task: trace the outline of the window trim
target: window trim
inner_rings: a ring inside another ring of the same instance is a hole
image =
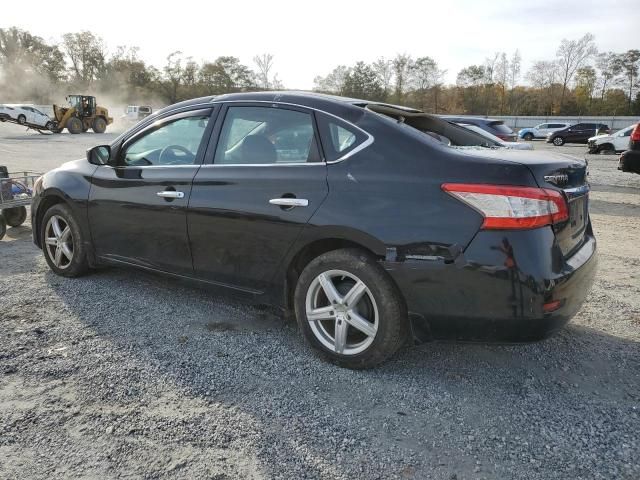
[[[209,107],[180,112],[160,118],[129,136],[119,145],[115,157],[114,165],[110,165],[111,167],[121,169],[186,168],[201,167],[202,165],[207,144],[212,132],[216,117],[215,116],[218,109],[214,107]],[[171,165],[126,165],[123,163],[125,150],[130,144],[140,139],[150,133],[161,128],[166,125],[185,118],[195,117],[208,116],[209,120],[204,132],[193,163],[189,164]]]
[[[243,164],[249,166],[276,166],[290,165],[294,166],[299,165],[329,165],[339,163],[345,160],[374,143],[375,137],[365,130],[351,122],[330,112],[309,106],[287,102],[258,100],[223,100],[217,101],[213,100],[211,104],[225,105],[225,115],[229,104],[245,104],[249,106],[253,104],[262,104],[279,105],[293,107],[298,109],[321,113],[337,119],[342,122],[358,130],[368,137],[368,138],[355,148],[344,155],[332,161],[327,161],[324,152],[324,146],[320,138],[317,120],[313,114],[316,132],[316,140],[320,147],[320,151],[323,161],[319,162],[313,162],[281,164],[253,164],[251,165]],[[208,162],[210,153],[208,150],[206,160],[202,167],[213,166],[223,167],[226,164],[213,164],[213,157],[217,143],[219,134],[221,129],[217,127],[214,132],[216,135],[216,140],[211,157],[211,162]],[[238,163],[233,166],[243,166]],[[222,123],[221,121],[219,126],[221,127]]]
[[[230,101],[210,102],[223,106],[214,130],[211,135],[212,139],[207,148],[204,161],[201,167],[272,167],[295,166],[326,166],[327,163],[321,143],[317,121],[315,114],[315,109],[306,106],[280,102],[242,100],[244,101]],[[215,163],[215,156],[223,126],[229,110],[232,106],[268,108],[279,108],[275,105],[283,105],[285,110],[289,110],[307,114],[311,117],[316,143],[320,157],[320,161],[314,162],[293,162],[271,163],[247,164]]]

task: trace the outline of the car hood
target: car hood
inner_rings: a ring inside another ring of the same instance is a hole
[[[589,138],[588,141],[607,140],[611,140],[614,138],[610,135],[606,134],[598,134],[600,135],[596,135]]]

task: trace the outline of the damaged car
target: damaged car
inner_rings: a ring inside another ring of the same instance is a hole
[[[543,339],[564,326],[580,308],[593,281],[596,267],[596,242],[590,220],[586,163],[560,154],[481,147],[484,137],[436,116],[414,109],[362,100],[294,92],[254,92],[199,98],[172,105],[151,115],[107,145],[91,148],[86,159],[69,162],[41,177],[36,185],[31,211],[33,238],[53,273],[75,278],[103,265],[133,267],[239,293],[251,301],[279,306],[294,316],[307,343],[324,358],[348,368],[370,368],[386,360],[409,341],[447,340],[521,342]]]

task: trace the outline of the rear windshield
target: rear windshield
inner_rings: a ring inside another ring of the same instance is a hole
[[[513,132],[507,125],[505,125],[503,121],[493,121],[488,123],[488,125],[495,129],[497,131],[501,133],[510,134],[514,133]]]

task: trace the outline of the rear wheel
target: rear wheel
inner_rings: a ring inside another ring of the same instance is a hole
[[[26,207],[22,206],[20,207],[16,207],[3,210],[3,215],[6,222],[9,226],[13,227],[17,227],[23,224],[27,217],[27,211]]]
[[[68,130],[71,134],[78,134],[82,132],[83,126],[82,122],[79,118],[75,117],[71,117],[67,122],[66,126]]]
[[[565,141],[563,137],[558,136],[553,139],[553,144],[556,146],[560,146],[564,145]]]
[[[26,119],[25,115],[21,114],[20,114],[17,119],[18,123],[22,125],[26,123]]]
[[[298,279],[294,297],[296,316],[301,331],[308,343],[325,358],[332,362],[345,367],[360,369],[373,367],[386,360],[400,348],[408,336],[408,324],[406,308],[396,286],[376,261],[363,251],[356,249],[342,249],[329,252],[319,256],[307,265]]]
[[[42,248],[46,260],[49,266],[56,274],[67,277],[77,277],[87,272],[88,266],[85,247],[79,224],[74,218],[68,206],[61,204],[56,204],[46,211],[43,218],[40,231]]]
[[[106,130],[106,121],[101,117],[96,117],[93,122],[92,127],[93,131],[96,133],[104,133]]]
[[[527,141],[532,141],[534,139],[534,135],[531,133],[529,132],[524,134],[523,139]]]

